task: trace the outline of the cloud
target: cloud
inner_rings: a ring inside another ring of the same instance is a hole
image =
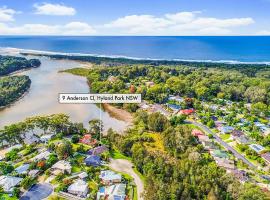
[[[5,7],[0,7],[0,22],[3,22],[14,21],[14,17],[13,19],[14,14],[16,14],[16,11],[12,9],[8,9],[8,8],[4,6]]]
[[[122,34],[149,35],[226,35],[231,33],[233,31],[231,29],[236,27],[245,26],[255,23],[253,19],[249,17],[241,18],[226,18],[226,19],[206,17],[200,17],[201,11],[196,11],[194,12],[184,12],[172,13],[166,14],[160,17],[152,15],[131,15],[122,17],[115,20],[109,23],[104,25],[104,28],[110,31],[109,29],[113,29]]]
[[[269,37],[270,33],[270,30],[263,30],[259,31],[255,34],[258,35],[268,35]]]
[[[88,24],[87,23],[79,22],[70,22],[70,23],[62,25],[56,25],[36,24],[25,24],[21,26],[10,26],[4,23],[0,23],[0,35],[92,35],[96,33],[96,30]]]
[[[35,10],[36,8],[35,14],[43,15],[66,16],[71,16],[76,14],[76,10],[72,7],[64,6],[66,5],[56,4],[47,3],[43,3],[41,4],[34,4]]]

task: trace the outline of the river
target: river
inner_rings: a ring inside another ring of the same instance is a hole
[[[100,110],[98,106],[94,104],[58,104],[58,93],[85,93],[89,92],[89,89],[86,78],[72,75],[67,73],[59,73],[59,70],[62,70],[77,67],[83,64],[78,62],[65,60],[53,60],[46,57],[38,57],[41,62],[41,67],[32,69],[17,73],[27,75],[28,75],[32,81],[30,89],[22,98],[11,105],[10,106],[0,110],[0,127],[23,120],[28,117],[38,115],[44,115],[58,113],[64,113],[69,115],[72,121],[77,122],[83,122],[86,127],[89,120],[101,118],[104,124],[104,129],[112,128],[118,131],[123,131],[126,126],[125,122],[116,119],[112,117],[106,112]]]

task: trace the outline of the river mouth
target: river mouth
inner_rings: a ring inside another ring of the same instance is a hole
[[[69,115],[71,120],[75,122],[81,122],[88,128],[88,121],[94,119],[99,119],[100,117],[104,124],[104,129],[106,130],[110,128],[122,132],[126,127],[126,123],[110,116],[107,112],[100,110],[98,106],[94,104],[60,104],[58,101],[58,93],[89,93],[89,87],[86,78],[72,75],[67,73],[58,73],[62,70],[83,66],[83,64],[79,62],[67,60],[56,60],[45,57],[34,57],[40,59],[42,65],[38,68],[34,68],[26,71],[18,72],[17,74],[25,75],[29,76],[32,82],[29,90],[22,98],[5,108],[0,109],[0,127],[21,121],[28,117],[40,115],[44,115],[60,113],[64,113]]]

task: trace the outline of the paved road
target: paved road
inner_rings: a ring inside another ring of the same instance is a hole
[[[144,188],[144,186],[143,182],[138,175],[138,174],[135,173],[132,167],[133,165],[130,161],[122,159],[111,159],[109,165],[109,167],[116,171],[128,174],[132,177],[133,177],[135,183],[137,187],[138,199],[139,200],[143,200],[143,196],[142,196]]]
[[[252,168],[257,168],[254,164],[249,161],[243,156],[239,153],[232,147],[225,142],[218,136],[213,132],[206,126],[194,121],[186,120],[187,123],[190,123],[195,125],[199,127],[209,134],[212,134],[214,138],[215,138],[218,143],[219,143],[228,150],[232,152],[237,159],[241,159],[241,160]]]

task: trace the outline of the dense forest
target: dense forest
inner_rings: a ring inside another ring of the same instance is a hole
[[[215,98],[225,99],[235,101],[239,101],[251,103],[256,103],[260,102],[268,106],[270,103],[270,82],[269,78],[270,74],[270,68],[250,68],[250,70],[244,71],[244,69],[238,68],[233,69],[219,68],[204,68],[184,66],[160,66],[138,65],[133,66],[107,67],[98,66],[91,69],[72,69],[66,71],[79,75],[86,76],[91,84],[91,91],[96,92],[123,93],[130,92],[130,85],[132,85],[132,92],[141,93],[143,98],[153,102],[162,103],[166,101],[169,94],[172,94],[195,98],[201,100],[211,100]],[[155,85],[148,87],[144,83],[148,81],[153,81]],[[114,77],[113,81],[109,80],[109,77]]]
[[[13,72],[20,70],[26,69],[34,67],[39,67],[41,64],[39,60],[37,59],[31,59],[27,60],[27,59],[22,57],[6,56],[1,56],[0,54],[0,76],[2,75],[6,75]]]
[[[128,131],[126,135],[119,135],[111,130],[108,133],[108,140],[126,155],[132,157],[132,160],[136,167],[145,177],[145,193],[144,198],[147,200],[184,199],[182,200],[197,199],[206,199],[211,200],[224,199],[228,200],[232,199],[243,200],[258,200],[267,199],[266,194],[262,192],[260,188],[250,183],[241,184],[238,180],[231,175],[226,173],[224,169],[219,168],[213,160],[209,153],[205,151],[202,145],[197,143],[195,138],[191,134],[191,127],[184,125],[172,126],[165,116],[159,113],[154,113],[149,115],[143,111],[136,112],[135,126]]]
[[[20,57],[8,56],[4,56],[0,55],[0,107],[6,106],[15,101],[19,98],[30,88],[31,82],[30,78],[27,76],[4,76],[14,72],[20,70],[38,67],[42,64],[41,63],[38,59],[31,59],[27,60],[26,58]]]
[[[29,88],[31,84],[31,81],[29,77],[27,76],[8,76],[6,77],[0,77],[0,107],[5,106],[13,102],[22,96]]]

